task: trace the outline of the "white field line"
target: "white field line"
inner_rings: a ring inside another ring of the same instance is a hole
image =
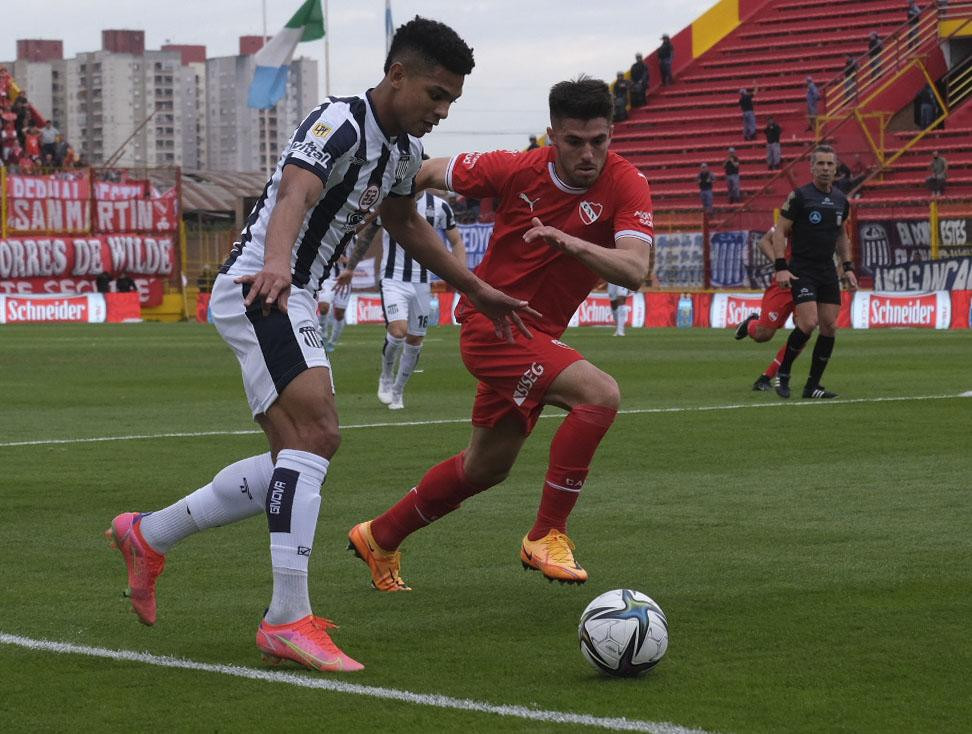
[[[590,715],[538,709],[515,705],[500,705],[436,694],[425,694],[397,689],[349,683],[315,675],[269,671],[238,666],[208,663],[127,650],[118,650],[30,638],[0,632],[0,644],[12,645],[35,651],[59,654],[70,654],[137,663],[166,668],[198,671],[332,692],[477,713],[484,713],[542,722],[580,725],[616,731],[648,732],[652,734],[711,734],[704,730],[684,727],[666,722],[656,722],[616,717],[599,717]]]
[[[825,405],[836,406],[888,402],[939,400],[972,397],[972,391],[956,394],[943,394],[935,395],[804,401],[801,399],[760,403],[688,407],[625,409],[618,411],[620,415],[711,412],[749,409],[820,406]],[[263,434],[260,429],[176,432],[93,437],[0,442],[0,448],[13,447],[58,445],[140,440],[152,440],[166,438],[191,438],[211,436],[226,436]],[[342,425],[341,430],[350,430],[376,428],[425,426],[451,424],[469,424],[470,418],[461,418],[412,421],[403,421],[351,424]],[[562,418],[562,413],[541,415],[541,419]]]

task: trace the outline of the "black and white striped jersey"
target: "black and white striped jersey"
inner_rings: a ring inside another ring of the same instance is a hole
[[[248,218],[240,237],[219,272],[235,276],[259,272],[263,268],[267,227],[276,202],[283,170],[288,165],[296,165],[317,175],[324,185],[320,200],[305,213],[291,256],[292,283],[315,294],[329,270],[354,236],[354,229],[388,196],[410,196],[414,194],[414,178],[421,166],[422,146],[418,139],[403,133],[395,137],[387,136],[374,112],[369,91],[360,96],[342,98],[330,97],[311,112],[296,130],[280,156],[275,170]]]
[[[416,261],[384,229],[383,234],[383,248],[381,277],[404,282],[421,283],[428,283],[428,270]],[[416,203],[419,213],[424,216],[431,226],[439,232],[453,229],[457,226],[454,214],[449,204],[444,200],[427,191],[417,197]]]

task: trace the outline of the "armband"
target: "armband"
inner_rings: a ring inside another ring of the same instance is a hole
[[[854,263],[851,261],[844,261],[842,265],[843,271],[845,273],[849,273],[854,271]]]
[[[783,271],[788,269],[788,264],[785,258],[776,258],[774,261],[774,270],[777,272]]]

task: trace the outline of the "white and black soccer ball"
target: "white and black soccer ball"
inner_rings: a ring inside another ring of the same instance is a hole
[[[660,606],[644,593],[628,589],[617,589],[601,594],[588,605],[581,616],[578,633],[581,652],[591,665],[609,675],[624,677],[636,676],[649,670],[659,663],[668,648],[668,625],[666,617]]]

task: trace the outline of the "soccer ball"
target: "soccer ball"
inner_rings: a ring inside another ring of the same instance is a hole
[[[617,589],[601,594],[588,605],[581,616],[578,633],[581,652],[591,665],[606,674],[622,677],[636,676],[652,668],[660,662],[668,647],[668,625],[666,617],[659,605],[643,593],[628,589]]]

